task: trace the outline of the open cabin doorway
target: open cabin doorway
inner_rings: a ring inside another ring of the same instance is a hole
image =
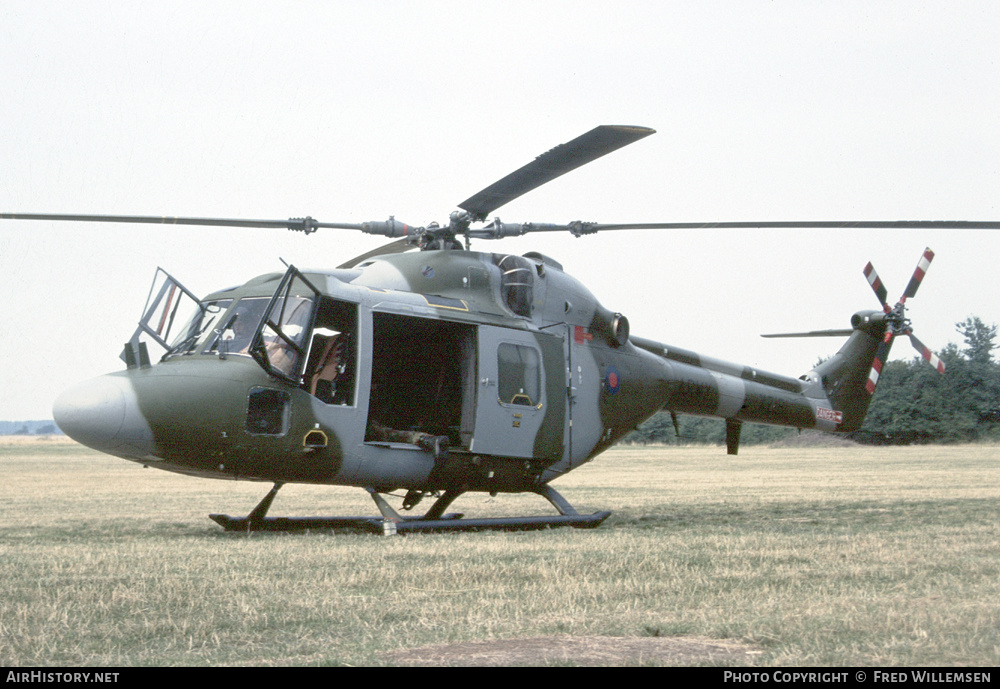
[[[374,312],[372,316],[373,325],[371,390],[365,442],[386,441],[385,428],[399,433],[400,439],[411,433],[447,436],[453,448],[468,448],[472,439],[475,419],[476,369],[476,326],[448,321],[395,314]]]

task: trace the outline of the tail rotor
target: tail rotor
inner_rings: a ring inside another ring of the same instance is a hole
[[[905,315],[905,304],[907,299],[914,297],[935,254],[928,247],[923,253],[905,291],[895,306],[890,308],[886,301],[887,291],[870,261],[865,268],[864,274],[880,302],[886,315],[886,331],[877,349],[865,388],[869,395],[873,394],[883,367],[887,358],[894,338],[899,335],[905,335],[909,337],[912,345],[924,359],[930,363],[939,373],[944,374],[946,365],[913,334],[911,322]]]

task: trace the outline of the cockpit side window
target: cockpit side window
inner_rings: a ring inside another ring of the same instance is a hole
[[[272,304],[266,320],[260,329],[256,349],[251,342],[251,355],[266,360],[273,372],[280,374],[288,380],[295,380],[305,348],[312,315],[314,302],[312,298],[296,296],[281,297]]]
[[[322,297],[317,312],[304,377],[304,387],[313,395],[327,404],[353,406],[355,397],[357,329],[357,304]]]
[[[299,385],[304,383],[304,370],[307,360],[307,348],[320,293],[294,266],[289,266],[265,310],[249,346],[249,353],[267,373],[287,382]]]
[[[150,337],[166,351],[164,358],[177,354],[191,353],[211,330],[213,319],[228,307],[229,301],[203,302],[168,273],[157,267],[144,310],[137,327],[126,347],[126,352],[122,354],[127,363],[135,358],[140,349],[144,349],[146,344],[140,341],[142,335]],[[138,358],[147,356],[144,352]]]

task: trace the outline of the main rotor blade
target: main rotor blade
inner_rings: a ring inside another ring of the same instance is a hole
[[[379,247],[356,257],[338,266],[337,269],[345,269],[352,268],[368,259],[383,255],[402,253],[418,247],[416,244],[410,242],[409,237],[404,237]]]
[[[578,223],[565,226],[569,230],[575,225],[581,225],[583,234],[607,230],[642,229],[843,229],[858,228],[881,229],[932,229],[995,230],[1000,229],[1000,221],[908,220],[887,221],[883,220],[850,220],[846,221],[750,221],[728,222],[682,222],[611,224],[593,223]]]
[[[0,213],[0,219],[27,220],[48,220],[63,221],[129,223],[134,224],[161,224],[207,226],[245,227],[252,228],[285,228],[309,233],[318,228],[327,228],[363,230],[371,223],[354,224],[342,223],[321,223],[309,217],[301,218],[290,218],[285,220],[208,218],[188,217],[154,216],[54,214],[14,213]]]
[[[793,333],[777,333],[761,334],[761,338],[798,338],[821,337],[832,337],[849,336],[854,332],[853,329],[830,329],[826,330],[822,330]]]
[[[1000,230],[1000,221],[952,221],[902,220],[896,221],[874,220],[822,221],[758,221],[702,222],[626,223],[601,223],[577,221],[564,224],[542,223],[506,223],[496,220],[482,228],[468,230],[467,234],[472,238],[487,239],[498,239],[538,232],[568,232],[578,237],[604,231],[661,229],[668,230],[701,229],[840,229],[860,228],[881,229],[911,229]],[[878,295],[878,288],[872,285]]]
[[[484,220],[488,214],[512,200],[570,171],[642,138],[654,133],[653,129],[643,127],[602,125],[569,142],[562,144],[539,156],[533,161],[482,190],[461,203],[459,207],[467,211],[477,220]]]
[[[63,214],[2,213],[1,213],[0,219],[73,221],[80,222],[101,222],[153,224],[252,227],[269,228],[274,227],[279,228],[288,227],[289,220],[252,220],[184,217],[154,216],[97,215]]]

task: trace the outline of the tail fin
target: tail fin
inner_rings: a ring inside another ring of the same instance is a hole
[[[837,430],[845,432],[857,430],[863,423],[871,401],[878,375],[892,345],[892,339],[886,315],[881,312],[869,311],[856,313],[852,318],[853,330],[847,341],[834,356],[816,367],[813,373],[821,383],[834,410],[842,414]]]

